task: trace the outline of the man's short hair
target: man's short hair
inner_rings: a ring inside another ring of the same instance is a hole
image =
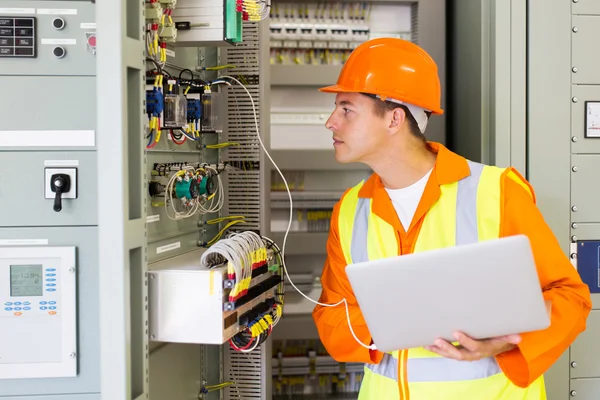
[[[391,111],[397,108],[401,108],[405,113],[409,126],[409,131],[417,138],[421,140],[426,143],[427,141],[426,137],[420,130],[417,122],[408,108],[404,105],[393,102],[387,101],[382,101],[378,98],[373,95],[369,94],[364,94],[373,100],[374,106],[374,114],[380,117],[384,117],[386,112]],[[429,119],[431,112],[427,111],[426,114]]]

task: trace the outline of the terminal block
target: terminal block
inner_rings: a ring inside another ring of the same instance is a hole
[[[170,26],[165,26],[159,33],[159,37],[164,41],[168,43],[171,43],[176,42],[177,38],[177,28],[173,25],[168,25]]]
[[[160,116],[164,108],[164,102],[162,93],[158,89],[154,88],[154,89],[146,92],[146,112],[150,117],[150,115],[155,116]]]
[[[199,99],[188,99],[187,102],[187,118],[188,122],[192,122],[199,121],[201,118],[202,114],[202,110],[201,103]]]
[[[152,21],[160,20],[163,14],[163,9],[160,3],[146,3],[145,14],[145,19],[148,20],[154,20]]]

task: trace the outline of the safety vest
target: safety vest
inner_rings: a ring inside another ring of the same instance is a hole
[[[420,347],[385,353],[380,364],[365,364],[359,400],[499,400],[546,400],[544,380],[542,375],[527,388],[519,388],[511,382],[501,370],[493,356],[472,362],[447,359]],[[440,186],[440,197],[427,213],[424,220],[414,247],[414,253],[458,245],[463,245],[498,238],[500,233],[500,214],[502,198],[501,180],[505,169],[468,161],[471,174],[460,181]],[[339,218],[339,232],[342,249],[348,264],[397,256],[400,254],[394,228],[371,211],[371,198],[359,198],[359,192],[364,181],[347,192],[341,202]],[[526,188],[525,183],[514,172],[509,171],[508,176]]]

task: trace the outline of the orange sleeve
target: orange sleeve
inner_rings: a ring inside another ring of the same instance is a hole
[[[544,298],[551,301],[552,307],[550,327],[544,330],[522,334],[522,342],[513,350],[496,356],[499,365],[510,380],[519,387],[526,387],[547,371],[586,327],[586,320],[591,308],[591,300],[589,288],[583,282],[567,256],[563,252],[556,238],[529,194],[528,189],[533,195],[533,189],[526,181],[519,183],[508,177],[504,179],[504,197],[501,227],[501,236],[509,236],[519,234],[527,235],[531,243]]]
[[[319,302],[326,304],[336,304],[346,297],[352,327],[357,337],[366,345],[372,344],[372,339],[358,305],[345,271],[346,263],[340,242],[338,229],[339,207],[339,202],[333,210],[329,235],[327,243],[327,257],[321,277],[322,291]],[[339,362],[351,362],[380,363],[384,353],[374,350],[370,350],[356,342],[349,328],[345,307],[343,303],[335,307],[317,305],[312,313],[321,341],[332,358]]]

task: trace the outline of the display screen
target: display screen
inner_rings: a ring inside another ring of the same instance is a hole
[[[43,296],[43,265],[10,265],[10,271],[11,278],[10,293],[11,297],[34,296]]]

